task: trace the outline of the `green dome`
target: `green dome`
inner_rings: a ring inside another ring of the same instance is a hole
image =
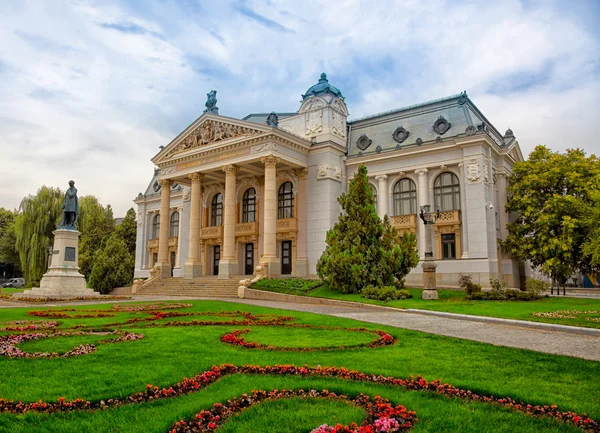
[[[325,93],[330,93],[343,99],[344,98],[340,90],[330,84],[329,83],[326,74],[323,72],[317,84],[313,85],[307,90],[305,94],[302,95],[302,99],[304,100],[309,97],[315,95],[319,95]]]

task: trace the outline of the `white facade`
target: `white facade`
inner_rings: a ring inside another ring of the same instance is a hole
[[[316,264],[325,247],[326,233],[336,222],[341,209],[337,201],[361,163],[367,166],[371,183],[376,192],[378,213],[389,215],[398,230],[416,232],[421,257],[424,249],[423,225],[418,216],[420,207],[427,204],[441,213],[434,227],[434,255],[438,264],[438,285],[455,286],[461,273],[470,273],[476,282],[488,287],[490,278],[501,278],[511,287],[519,286],[520,276],[517,262],[501,255],[498,241],[506,237],[508,216],[503,210],[506,203],[506,180],[514,163],[523,159],[518,145],[510,129],[502,137],[464,93],[447,98],[351,121],[341,91],[330,85],[324,75],[306,94],[297,113],[280,113],[277,125],[273,115],[252,114],[241,120],[205,113],[152,159],[158,167],[145,193],[138,196],[138,226],[135,277],[149,277],[151,268],[160,268],[160,275],[166,279],[170,274],[190,278],[217,274],[224,277],[252,273],[255,265],[264,264],[270,275],[316,276]],[[409,285],[418,285],[422,280],[419,266],[406,278]],[[154,227],[155,218],[170,229]],[[168,234],[168,241],[159,242],[160,232]],[[196,233],[190,218],[198,220],[199,227]],[[254,191],[254,203],[246,195]],[[219,219],[219,200],[223,203]],[[168,195],[161,190],[170,187]]]

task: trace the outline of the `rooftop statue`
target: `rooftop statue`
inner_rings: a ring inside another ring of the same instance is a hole
[[[271,112],[267,118],[267,120],[266,122],[268,126],[277,128],[278,126],[278,117],[276,113],[275,112]]]
[[[63,215],[61,223],[58,229],[76,230],[76,224],[79,211],[78,210],[78,203],[77,190],[74,186],[74,181],[70,180],[69,183],[69,189],[66,191],[62,207]]]
[[[215,90],[211,90],[207,95],[207,100],[205,104],[206,108],[204,112],[205,113],[214,114],[218,114],[218,107],[216,106],[217,102],[216,95],[217,91]]]

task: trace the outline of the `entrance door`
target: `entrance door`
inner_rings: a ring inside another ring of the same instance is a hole
[[[245,246],[245,274],[247,275],[251,275],[253,274],[254,264],[254,247],[253,243],[246,243]]]
[[[213,275],[218,275],[219,273],[220,250],[220,245],[215,245],[213,249]]]
[[[170,262],[171,272],[171,276],[173,276],[173,270],[175,266],[176,262],[176,252],[170,252]]]
[[[292,242],[288,240],[286,241],[282,241],[282,271],[281,269],[282,274],[287,274],[287,275],[291,274],[292,269],[291,258],[291,247]]]

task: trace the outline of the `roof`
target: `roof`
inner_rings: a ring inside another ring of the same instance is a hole
[[[302,97],[302,101],[309,97],[319,95],[326,93],[330,93],[340,98],[344,99],[343,95],[339,89],[331,85],[328,80],[325,72],[323,72],[320,77],[318,83],[310,87]]]
[[[511,139],[507,140],[497,131],[468,97],[465,91],[458,94],[422,103],[411,105],[396,109],[348,121],[350,128],[348,148],[348,156],[356,156],[360,153],[365,154],[396,150],[401,148],[424,145],[441,141],[458,136],[470,135],[480,131],[487,131],[490,137],[500,146],[505,146],[514,139],[511,132]]]
[[[272,113],[251,113],[240,120],[261,124],[266,124],[268,116]],[[288,112],[283,113],[275,113],[279,120],[289,117],[297,115],[296,111],[292,113]]]

